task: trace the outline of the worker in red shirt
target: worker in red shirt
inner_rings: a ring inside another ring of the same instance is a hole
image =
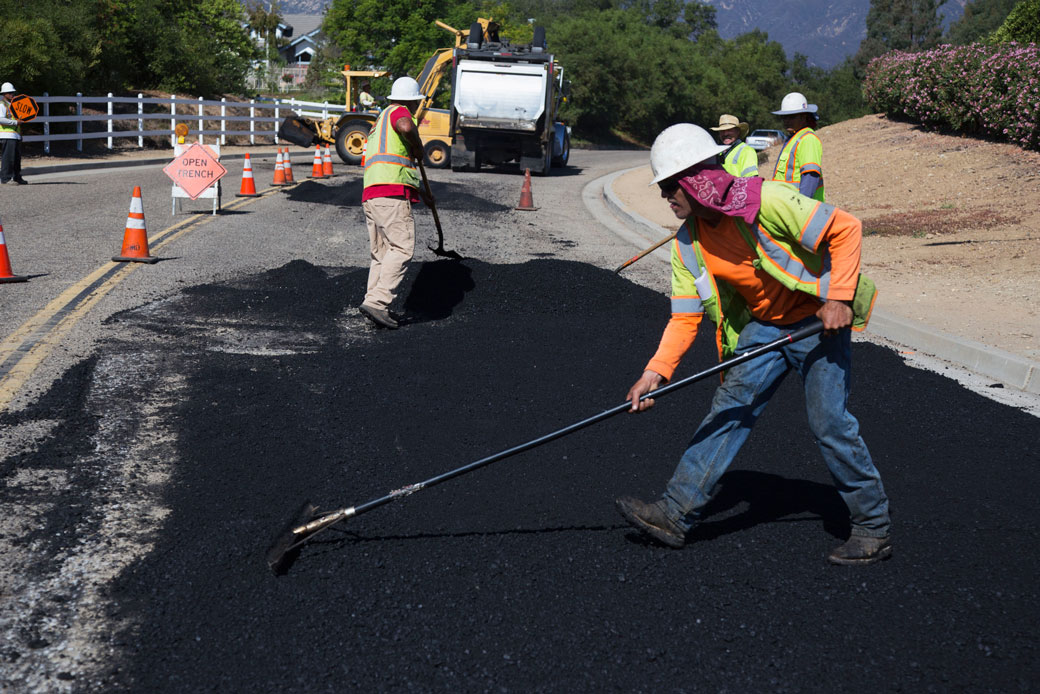
[[[736,178],[714,162],[725,146],[716,145],[708,131],[691,124],[678,124],[661,132],[650,151],[654,179],[677,218],[685,220],[673,241],[671,317],[657,351],[627,395],[634,413],[652,408],[653,398],[640,399],[671,378],[680,360],[693,341],[705,315],[715,324],[715,339],[722,358],[768,344],[812,322],[823,321],[823,331],[729,368],[713,399],[711,409],[698,428],[660,499],[650,504],[627,496],[617,500],[617,507],[628,522],[660,543],[680,549],[757,419],[787,373],[795,370],[803,380],[809,425],[840,494],[850,511],[851,537],[826,557],[832,564],[870,564],[892,555],[888,501],[878,472],[859,432],[858,421],[847,411],[851,363],[850,330],[865,328],[877,292],[872,282],[860,273],[861,222],[846,212],[798,193],[789,185],[756,177]]]
[[[400,322],[388,311],[414,251],[414,223],[411,206],[422,199],[431,207],[434,201],[422,190],[416,164],[423,157],[423,147],[413,115],[425,97],[419,90],[417,82],[409,77],[401,77],[394,81],[388,100],[390,105],[381,112],[374,125],[365,145],[362,205],[369,234],[371,259],[366,295],[358,310],[376,325],[389,329],[397,329]]]

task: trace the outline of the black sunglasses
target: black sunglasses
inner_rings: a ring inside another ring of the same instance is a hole
[[[670,195],[676,191],[680,186],[678,179],[674,178],[670,178],[659,182],[658,185],[661,191],[667,195]]]

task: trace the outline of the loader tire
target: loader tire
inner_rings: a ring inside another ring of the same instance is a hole
[[[440,169],[445,168],[449,165],[450,159],[450,148],[443,142],[434,140],[427,143],[424,149],[425,154],[424,158],[426,167]]]
[[[365,144],[371,129],[371,122],[358,119],[346,122],[336,133],[336,149],[338,155],[345,164],[360,165],[363,157]]]

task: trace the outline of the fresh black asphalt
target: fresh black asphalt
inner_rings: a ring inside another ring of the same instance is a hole
[[[1040,685],[1037,500],[1039,420],[964,390],[943,376],[905,367],[896,353],[868,343],[855,343],[852,406],[891,497],[895,553],[892,560],[865,568],[830,567],[823,556],[848,533],[847,518],[807,427],[798,377],[789,377],[722,483],[712,515],[681,552],[652,545],[622,523],[612,501],[625,493],[650,498],[659,493],[709,402],[715,377],[661,399],[651,413],[618,417],[352,519],[314,539],[282,578],[271,575],[263,559],[268,545],[306,499],[328,509],[356,505],[534,438],[618,404],[655,349],[669,309],[667,298],[605,270],[573,262],[544,258],[512,266],[442,260],[413,266],[407,279],[406,324],[400,331],[377,330],[357,314],[367,271],[294,262],[267,273],[188,289],[176,297],[113,317],[141,340],[109,346],[130,355],[162,349],[161,369],[185,380],[168,422],[177,432],[177,456],[169,483],[158,492],[171,512],[154,536],[154,550],[123,572],[109,589],[110,643],[125,655],[78,690],[154,692],[540,691],[828,692],[1028,691]],[[8,425],[43,416],[61,421],[41,448],[7,460],[5,475],[20,467],[67,465],[83,496],[70,495],[24,542],[75,543],[61,528],[91,533],[88,485],[101,484],[102,472],[72,469],[98,424],[81,406],[97,363],[89,359],[73,369],[30,409],[3,418]],[[242,334],[281,335],[281,351],[215,350],[200,325],[233,325]],[[685,376],[715,363],[714,345],[699,338],[680,371]],[[32,644],[10,644],[7,658]]]

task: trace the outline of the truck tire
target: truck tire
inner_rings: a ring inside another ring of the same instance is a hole
[[[553,157],[552,164],[558,168],[562,168],[567,166],[569,160],[570,146],[569,135],[565,135],[561,154]]]
[[[539,26],[534,28],[532,43],[531,44],[533,48],[544,50],[546,44],[545,27]]]
[[[426,144],[424,150],[425,154],[424,158],[426,167],[439,169],[446,168],[449,164],[451,158],[449,148],[443,141],[433,140]]]
[[[336,131],[336,148],[338,156],[347,164],[354,165],[361,164],[364,152],[364,147],[371,129],[371,123],[364,120],[356,119],[347,122]]]
[[[483,37],[483,29],[479,22],[473,22],[471,25],[467,42],[467,47],[473,49],[479,49],[481,45]]]

